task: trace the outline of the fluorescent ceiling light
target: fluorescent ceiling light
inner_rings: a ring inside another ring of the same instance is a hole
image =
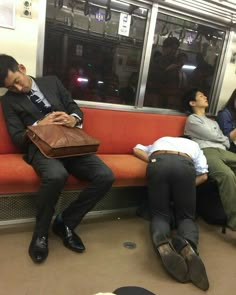
[[[196,69],[196,66],[192,65],[184,65],[183,64],[182,69],[188,70],[192,70]]]

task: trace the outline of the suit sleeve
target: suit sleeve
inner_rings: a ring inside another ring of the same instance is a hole
[[[81,120],[83,123],[83,113],[81,109],[79,108],[78,104],[74,101],[69,92],[63,85],[61,81],[56,77],[56,84],[58,92],[60,99],[63,104],[65,109],[66,109],[68,114],[76,114]]]
[[[16,111],[10,101],[9,97],[6,96],[2,98],[2,104],[3,112],[7,127],[9,133],[12,140],[15,145],[19,147],[22,151],[25,151],[30,141],[29,140],[26,134],[26,128],[17,114]]]

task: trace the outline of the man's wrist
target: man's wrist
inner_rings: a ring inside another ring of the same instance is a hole
[[[80,122],[80,121],[77,117],[73,116],[75,120],[75,125],[74,123],[73,128],[78,126]]]

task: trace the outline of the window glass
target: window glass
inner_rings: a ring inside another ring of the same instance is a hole
[[[113,0],[73,1],[62,1],[64,5],[60,5],[60,1],[49,0],[47,4],[44,59],[44,75],[55,74],[60,78],[72,94],[73,98],[83,100],[109,103],[134,105],[136,94],[146,23],[148,10],[145,8],[121,1]]]
[[[231,96],[236,87],[235,85],[236,71],[236,32],[232,32],[232,40],[229,47],[229,53],[226,57],[226,62],[225,71],[221,88],[220,93],[219,101],[217,106],[216,113],[220,110],[224,108],[225,105]]]
[[[214,78],[218,65],[220,56],[222,52],[223,44],[225,36],[225,32],[211,27],[193,22],[180,18],[161,13],[159,13],[157,19],[151,59],[144,102],[144,106],[178,110],[182,111],[181,97],[186,90],[191,87],[199,87],[207,95],[209,95],[213,86]]]

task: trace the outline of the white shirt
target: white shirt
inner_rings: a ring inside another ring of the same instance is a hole
[[[33,79],[31,79],[32,81],[32,85],[31,90],[33,94],[35,94],[38,98],[39,96],[39,100],[40,102],[43,101],[44,105],[47,107],[51,107],[51,105],[48,101],[44,96],[42,92],[39,89],[37,85]]]
[[[134,147],[145,151],[149,156],[154,152],[160,150],[167,150],[185,153],[192,159],[196,172],[197,175],[203,174],[208,172],[208,167],[206,158],[203,153],[203,151],[202,151],[197,143],[191,140],[185,138],[177,137],[162,137],[154,142],[152,145],[145,146],[140,144],[138,144]]]

